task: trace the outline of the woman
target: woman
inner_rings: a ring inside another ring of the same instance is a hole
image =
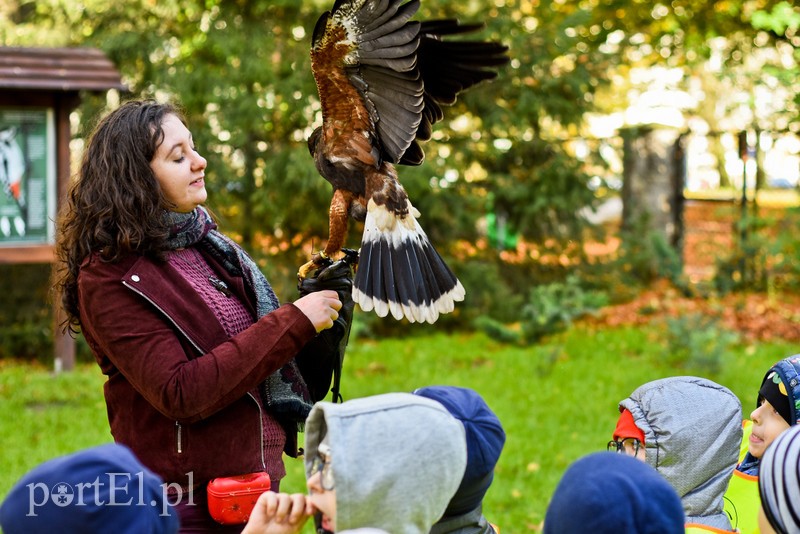
[[[182,532],[241,531],[241,526],[223,527],[212,520],[206,506],[205,486],[210,479],[266,470],[275,489],[285,474],[281,452],[297,456],[297,426],[308,413],[312,401],[299,369],[316,365],[315,334],[331,327],[342,305],[335,291],[321,290],[282,306],[258,267],[237,244],[216,230],[216,225],[202,206],[207,196],[204,181],[206,160],[196,152],[189,132],[175,107],[150,101],[129,101],[100,121],[90,139],[81,164],[79,179],[72,185],[59,225],[58,260],[55,289],[60,290],[71,330],[81,330],[107,379],[104,389],[110,426],[115,440],[130,447],[143,463],[162,477],[181,517]]]

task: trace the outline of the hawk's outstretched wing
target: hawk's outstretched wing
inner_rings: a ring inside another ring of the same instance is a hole
[[[309,147],[321,175],[333,185],[334,191],[330,209],[330,235],[324,254],[336,254],[344,244],[349,215],[365,223],[353,296],[362,309],[413,321],[435,322],[440,313],[452,312],[455,301],[464,300],[464,288],[433,247],[417,220],[419,215],[398,180],[394,164],[419,165],[425,157],[419,143],[430,138],[433,124],[443,119],[442,106],[454,103],[459,92],[497,75],[493,69],[507,63],[506,47],[496,42],[456,40],[448,41],[444,38],[474,31],[481,25],[464,25],[453,19],[420,22],[410,20],[419,7],[419,0],[336,0],[331,11],[322,14],[315,27],[310,60],[321,103],[323,123],[309,138]]]

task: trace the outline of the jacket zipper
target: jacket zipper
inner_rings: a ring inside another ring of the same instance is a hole
[[[201,354],[205,353],[194,340],[176,323],[164,309],[159,306],[151,299],[140,291],[123,280],[123,285],[142,297],[160,311],[194,347]],[[252,393],[248,392],[248,396],[253,399],[259,412],[260,444],[261,442],[260,450],[261,462],[263,470],[266,471],[266,466],[264,454],[264,428],[262,407]],[[176,443],[178,455],[182,453],[182,425],[176,420]]]
[[[264,454],[264,432],[263,413],[262,408],[255,397],[252,393],[248,391],[248,396],[252,398],[258,409],[259,413],[259,426],[260,430],[259,434],[261,442],[260,452],[262,468],[266,472],[266,464]]]
[[[182,428],[181,424],[177,421],[175,422],[176,428],[176,432],[177,452],[178,454],[182,454]]]

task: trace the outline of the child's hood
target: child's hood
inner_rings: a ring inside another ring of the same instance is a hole
[[[795,425],[800,423],[800,353],[781,360],[771,367],[764,376],[762,383],[774,372],[778,374],[785,389],[785,393],[788,397],[791,425]],[[760,404],[760,394],[756,404],[756,409]]]
[[[633,392],[630,397],[620,402],[620,407],[630,410],[636,424],[645,434],[646,461],[663,475],[677,491],[689,522],[697,522],[723,529],[731,530],[730,522],[723,512],[723,497],[737,461],[742,437],[742,413],[741,402],[730,390],[712,381],[696,377],[685,376],[665,378],[645,384]]]
[[[440,518],[460,483],[466,466],[466,440],[463,425],[438,402],[408,393],[389,393],[340,403],[320,402],[315,405],[306,421],[306,476],[321,440],[326,437],[331,450],[332,470],[336,494],[336,531],[366,527],[380,528],[396,534],[427,534],[432,524]]]

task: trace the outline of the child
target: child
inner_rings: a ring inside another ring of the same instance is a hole
[[[576,461],[566,471],[555,490],[545,516],[543,534],[639,534],[643,533],[684,534],[684,515],[680,500],[674,489],[651,467],[629,456],[601,452],[591,454]]]
[[[482,501],[493,480],[494,469],[504,445],[506,436],[499,420],[480,395],[471,389],[451,386],[431,386],[418,389],[413,393],[439,402],[465,427],[467,443],[467,466],[459,488],[451,500],[443,516],[432,528],[430,534],[495,534],[500,531],[484,517],[482,510]]]
[[[796,425],[800,416],[798,405],[800,398],[800,355],[794,355],[779,361],[768,370],[763,379],[758,393],[756,407],[750,415],[750,420],[744,422],[744,435],[743,446],[747,444],[747,449],[740,458],[726,494],[726,512],[732,517],[738,519],[738,528],[744,534],[758,532],[758,517],[759,503],[757,487],[761,458],[774,440],[791,426]]]
[[[730,520],[723,510],[723,497],[737,460],[742,433],[740,401],[730,390],[707,379],[682,375],[653,381],[641,386],[619,404],[621,415],[609,448],[638,457],[657,470],[678,493],[685,513],[687,531],[733,530]]]
[[[752,425],[749,429],[748,451],[736,469],[741,472],[750,475],[759,476],[759,461],[767,448],[777,436],[796,423],[800,415],[797,404],[800,399],[800,355],[795,355],[780,361],[770,368],[764,377],[758,393],[756,408],[751,414]]]
[[[759,526],[761,534],[769,534],[773,533],[786,534],[800,532],[800,427],[794,426],[779,436],[765,452],[762,458],[758,483],[761,503],[761,512],[759,516]]]
[[[645,438],[644,433],[641,429],[637,427],[631,412],[627,409],[621,407],[621,413],[614,431],[612,440],[608,444],[609,451],[616,452],[622,452],[641,460],[645,460]]]
[[[340,403],[319,402],[313,408],[306,422],[306,442],[305,459],[308,497],[267,492],[261,496],[244,533],[293,534],[300,531],[308,514],[316,512],[323,531],[339,533],[367,527],[397,534],[428,534],[432,526],[444,513],[463,478],[467,461],[465,427],[438,402],[408,393],[389,393]]]
[[[142,464],[125,445],[106,444],[47,461],[32,470],[15,484],[0,507],[0,527],[5,534],[24,534],[56,532],[81,534],[128,533],[174,534],[178,532],[179,524],[178,514],[167,501],[165,487],[161,479]]]

